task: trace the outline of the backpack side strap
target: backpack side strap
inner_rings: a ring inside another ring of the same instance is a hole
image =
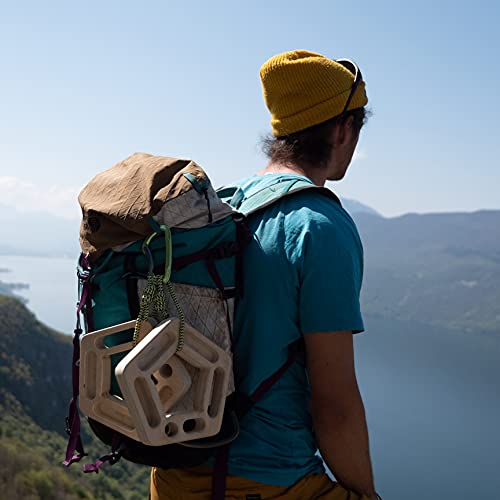
[[[66,430],[69,436],[63,466],[68,467],[75,463],[80,461],[86,455],[81,437],[81,424],[78,407],[79,389],[80,347],[80,338],[83,332],[81,327],[80,314],[85,307],[87,314],[87,325],[90,330],[93,330],[92,309],[91,297],[90,270],[87,258],[82,254],[80,257],[80,263],[83,269],[78,274],[78,278],[81,284],[82,284],[76,313],[77,320],[73,338],[72,373],[72,397],[69,404],[68,415],[66,419]]]
[[[239,420],[245,416],[251,409],[276,383],[296,360],[298,356],[304,349],[304,343],[302,337],[288,346],[288,357],[284,364],[274,373],[259,385],[250,396],[246,395],[239,391],[237,391],[228,397],[226,404],[230,404],[234,410]],[[212,500],[224,500],[225,496],[227,471],[230,443],[218,449],[216,453],[212,479]]]

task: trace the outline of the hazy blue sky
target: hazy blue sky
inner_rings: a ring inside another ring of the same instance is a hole
[[[57,210],[77,215],[74,199],[77,192],[93,175],[136,151],[193,158],[208,170],[216,185],[259,171],[266,161],[259,152],[259,138],[270,131],[268,114],[262,99],[258,71],[263,61],[278,52],[300,48],[312,50],[334,58],[351,57],[361,66],[374,115],[362,134],[357,157],[344,181],[332,187],[341,195],[360,200],[389,216],[409,212],[450,211],[500,207],[500,177],[499,104],[500,2],[418,1],[267,1],[241,2],[193,1],[133,2],[121,1],[53,2],[2,2],[0,16],[0,203]]]

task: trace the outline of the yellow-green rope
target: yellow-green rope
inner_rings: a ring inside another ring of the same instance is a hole
[[[180,351],[184,346],[185,317],[170,280],[172,263],[172,251],[171,234],[170,230],[166,225],[159,226],[164,233],[165,241],[165,265],[164,276],[156,275],[151,271],[148,273],[146,286],[141,301],[139,314],[135,325],[133,341],[135,346],[137,342],[141,324],[150,316],[155,315],[160,321],[168,317],[168,312],[165,294],[165,285],[176,310],[179,320],[179,325],[178,340],[176,352]],[[158,233],[155,232],[144,241],[143,248],[143,252],[146,253],[146,247],[148,247],[153,239]]]
[[[142,323],[150,317],[154,316],[160,321],[168,317],[167,305],[163,288],[162,277],[149,272],[147,279],[147,283],[141,300],[140,309],[136,323],[135,323],[133,340],[134,346],[137,344],[139,334]]]

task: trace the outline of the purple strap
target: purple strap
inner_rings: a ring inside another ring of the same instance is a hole
[[[227,470],[229,454],[229,445],[225,445],[217,451],[212,478],[212,500],[225,500],[226,484]]]
[[[212,481],[212,500],[224,500],[225,496],[227,471],[229,454],[229,444],[224,446],[217,451],[213,472]],[[254,404],[260,400],[263,396],[284,374],[297,358],[299,351],[299,343],[303,340],[299,340],[289,345],[288,350],[288,357],[284,364],[273,374],[260,384],[250,397],[250,399]]]
[[[80,277],[83,281],[82,292],[77,307],[76,315],[77,317],[77,325],[74,331],[73,342],[72,373],[72,397],[70,401],[67,420],[67,431],[69,435],[65,458],[63,465],[68,467],[74,463],[79,461],[86,455],[80,433],[81,429],[81,423],[77,403],[79,395],[80,343],[80,338],[82,331],[80,324],[80,313],[85,305],[87,312],[91,311],[91,302],[90,283],[87,281],[88,277]],[[89,266],[86,257],[82,256],[81,262],[83,267],[88,270]]]
[[[224,302],[226,314],[226,320],[231,341],[231,349],[233,349],[233,338],[232,325],[229,306],[224,285],[216,266],[215,259],[209,257],[206,262],[207,269],[211,277],[219,292],[220,292],[221,298]]]
[[[83,287],[81,297],[78,303],[76,314],[77,314],[77,318],[80,313],[85,305],[88,299],[90,291],[90,287],[87,281],[83,285]]]
[[[78,462],[88,454],[85,454],[75,453],[73,457],[69,460],[65,460],[63,463],[64,466],[68,467],[72,465],[73,463],[77,463]]]
[[[85,314],[87,321],[88,332],[94,331],[92,308],[91,287],[90,282],[86,281],[83,286],[82,293],[82,298],[79,303],[77,315],[85,305]]]
[[[225,242],[213,248],[201,250],[184,256],[176,257],[172,264],[172,269],[178,271],[189,265],[202,260],[215,259],[223,259],[238,255],[241,251],[241,245],[237,242]]]
[[[98,473],[100,468],[104,463],[108,462],[112,465],[116,463],[121,457],[121,452],[119,451],[119,447],[121,443],[121,439],[120,434],[116,433],[113,435],[111,452],[107,454],[100,457],[96,462],[92,464],[88,464],[84,465],[83,470],[84,473],[91,473],[93,472]]]
[[[85,464],[83,468],[83,473],[91,473],[93,472],[98,473],[101,466],[108,461],[112,464],[116,463],[120,457],[118,453],[111,452],[111,453],[101,456],[95,463],[91,464]]]
[[[252,394],[250,398],[254,403],[258,402],[269,389],[277,382],[293,363],[296,359],[298,354],[298,342],[302,341],[297,341],[289,345],[288,350],[288,357],[285,363],[272,375],[261,383],[257,388]]]
[[[80,434],[80,419],[77,405],[77,401],[79,394],[79,370],[80,348],[80,336],[82,332],[81,328],[76,328],[74,332],[73,343],[72,374],[72,397],[70,402],[67,423],[67,429],[69,437],[64,464],[67,467],[74,463],[79,461],[85,454]]]
[[[225,288],[222,280],[217,270],[215,263],[215,259],[214,258],[210,258],[206,260],[206,263],[207,269],[213,281],[217,288],[224,297]]]
[[[84,465],[83,470],[84,473],[89,473],[93,472],[98,473],[101,466],[104,463],[109,459],[110,455],[105,455],[99,459],[93,464],[88,464]]]

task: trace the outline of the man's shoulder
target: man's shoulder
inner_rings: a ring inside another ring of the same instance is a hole
[[[320,232],[336,233],[354,237],[354,239],[359,240],[358,232],[354,221],[338,200],[333,192],[331,197],[327,192],[328,188],[318,189],[313,185],[309,188],[302,187],[298,192],[283,193],[268,206],[261,210],[257,218],[262,219],[273,218],[277,215],[284,220],[282,227],[288,232],[295,234],[313,233]],[[246,199],[266,189],[276,187],[282,180],[305,179],[301,176],[293,174],[268,174],[261,176],[253,176],[242,179],[232,184],[242,190],[242,197]]]
[[[280,210],[284,215],[283,226],[285,241],[285,246],[292,257],[301,260],[308,254],[330,258],[334,255],[342,254],[356,256],[363,260],[363,245],[354,221],[349,214],[342,206],[323,194],[309,190],[291,196],[283,200]]]
[[[313,227],[323,228],[324,229],[330,226],[333,228],[340,228],[344,227],[349,228],[357,232],[356,224],[350,215],[339,202],[335,201],[334,197],[330,197],[324,190],[322,191],[312,188],[289,195],[281,200],[280,207],[285,214],[290,224],[297,224],[308,223]]]
[[[278,206],[282,209],[287,210],[298,210],[302,208],[311,217],[322,214],[334,217],[345,217],[351,224],[353,222],[349,215],[342,207],[333,191],[328,194],[328,188],[318,188],[311,183],[310,190],[305,186],[301,186],[297,192],[284,192],[278,195],[272,204]],[[265,175],[257,175],[240,179],[230,184],[234,187],[242,191],[242,199],[248,199],[263,191],[270,190],[280,191],[280,186],[288,182],[291,188],[295,190],[296,186],[293,181],[303,181],[312,182],[299,174],[282,173],[270,173]]]

